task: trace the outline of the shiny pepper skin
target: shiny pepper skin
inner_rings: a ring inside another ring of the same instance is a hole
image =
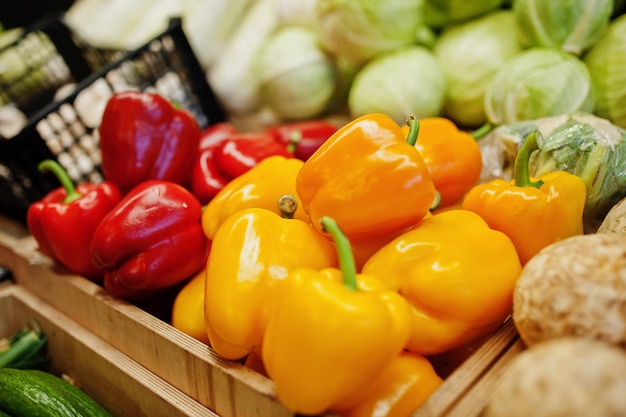
[[[226,218],[217,230],[212,240],[210,254],[206,265],[205,316],[207,331],[211,345],[218,354],[229,359],[239,359],[262,347],[265,323],[272,305],[267,299],[292,269],[299,267],[324,268],[336,265],[336,254],[330,241],[307,223],[297,219],[282,218],[278,213],[262,208],[246,208],[238,211]]]
[[[436,196],[436,191],[425,164],[417,149],[407,139],[400,126],[384,114],[369,114],[360,117],[345,125],[323,143],[304,164],[297,177],[297,192],[305,211],[316,228],[321,229],[320,219],[324,216],[332,217],[340,225],[349,239],[354,241],[387,234],[415,225],[427,214]]]
[[[202,218],[202,224],[207,238],[212,239],[219,227],[228,216],[244,208],[263,208],[281,214],[277,201],[283,195],[288,194],[296,197],[297,208],[293,218],[308,222],[308,216],[304,212],[296,195],[296,177],[303,164],[301,160],[294,158],[286,158],[282,156],[272,156],[265,159],[247,172],[229,182],[206,206]]]
[[[328,410],[347,409],[362,401],[372,383],[405,347],[409,334],[410,313],[407,302],[398,294],[385,289],[373,276],[356,276],[359,288],[355,290],[347,288],[342,282],[341,270],[332,268],[318,270],[301,268],[290,273],[272,301],[274,308],[267,324],[262,351],[263,362],[269,376],[276,384],[277,395],[281,402],[294,412],[310,415],[320,414]]]
[[[412,333],[406,350],[425,355],[439,354],[464,345],[496,330],[510,313],[514,286],[521,272],[521,265],[515,248],[509,237],[502,232],[491,229],[479,215],[468,210],[452,209],[425,219],[415,228],[397,238],[374,254],[363,266],[362,273],[380,277],[388,288],[397,291],[407,299],[412,307]]]

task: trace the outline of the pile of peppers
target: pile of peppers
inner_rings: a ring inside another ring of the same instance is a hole
[[[581,232],[585,187],[578,177],[561,172],[540,178],[528,177],[528,162],[540,133],[530,133],[516,159],[515,181],[478,184],[483,159],[475,140],[445,118],[409,119],[403,127],[384,114],[367,114],[339,127],[311,121],[271,127],[262,132],[239,132],[231,123],[221,121],[201,131],[188,113],[150,93],[128,92],[111,97],[100,127],[104,183],[73,185],[58,165],[46,161],[40,169],[54,171],[63,186],[30,207],[27,223],[42,252],[66,268],[102,284],[112,295],[129,300],[145,299],[182,283],[172,306],[172,326],[206,344],[223,358],[238,361],[274,380],[278,399],[297,415],[316,415],[329,411],[342,416],[409,415],[445,382],[430,359],[489,337],[511,313],[513,289],[525,263],[542,248],[555,241]],[[76,232],[71,246],[62,229]]]

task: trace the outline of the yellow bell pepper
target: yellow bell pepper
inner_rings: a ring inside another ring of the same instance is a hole
[[[442,385],[443,380],[436,372],[430,361],[424,356],[405,351],[393,359],[390,363],[372,383],[366,398],[353,407],[345,410],[340,410],[335,413],[344,417],[376,417],[380,416],[391,417],[406,417],[415,411]]]
[[[389,234],[412,226],[417,223],[427,214],[437,195],[426,165],[415,146],[420,123],[412,117],[409,121],[411,128],[406,136],[398,124],[386,115],[376,113],[362,116],[347,124],[326,140],[304,164],[297,177],[297,191],[305,211],[315,227],[320,228],[319,219],[328,215],[339,223],[351,242]]]
[[[293,218],[309,222],[308,216],[303,211],[299,200],[296,194],[296,178],[304,162],[295,158],[287,158],[277,155],[266,158],[250,170],[229,182],[205,207],[202,218],[202,225],[206,236],[212,240],[219,226],[230,214],[245,208],[263,208],[280,214],[276,202],[280,196],[287,194],[295,196],[297,201],[297,208]]]
[[[410,312],[408,304],[399,294],[386,290],[376,278],[357,275],[349,243],[345,237],[338,241],[336,236],[340,233],[334,222],[323,218],[324,228],[335,238],[341,268],[300,268],[293,271],[287,276],[271,302],[274,307],[267,322],[262,350],[262,358],[268,375],[275,382],[277,397],[290,410],[303,414],[318,414],[329,410],[349,408],[362,400],[364,393],[378,376],[403,349],[409,337]]]
[[[516,247],[523,265],[544,247],[559,240],[583,233],[583,214],[586,198],[586,187],[584,181],[576,175],[563,171],[552,172],[538,178],[529,178],[528,165],[532,153],[536,150],[540,132],[535,130],[527,136],[516,158],[514,168],[514,179],[510,181],[498,179],[473,187],[464,198],[462,207],[477,213],[483,217],[489,226],[508,235]]]
[[[376,252],[363,266],[362,273],[380,277],[389,289],[397,291],[405,297],[412,306],[412,330],[407,350],[424,355],[438,354],[461,346],[496,330],[510,313],[514,286],[521,272],[521,265],[513,243],[504,233],[491,229],[479,215],[467,210],[450,210],[426,218],[414,229],[400,236]]]
[[[173,327],[190,336],[204,343],[209,344],[204,315],[204,288],[205,284],[206,270],[203,269],[186,283],[181,289],[176,296],[172,308],[172,314],[171,323]]]
[[[284,218],[272,211],[261,208],[249,208],[240,210],[225,219],[215,234],[206,267],[205,298],[204,310],[208,336],[212,347],[220,355],[229,359],[240,359],[261,346],[266,318],[272,306],[266,301],[280,281],[284,279],[290,271],[298,267],[323,268],[335,266],[337,262],[336,252],[331,241],[306,222],[293,218]]]

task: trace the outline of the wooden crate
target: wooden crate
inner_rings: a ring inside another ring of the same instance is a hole
[[[0,220],[0,265],[12,269],[15,281],[38,296],[49,301],[57,309],[97,336],[205,407],[224,417],[290,417],[294,415],[276,399],[274,382],[238,363],[221,358],[206,345],[175,329],[166,321],[134,305],[112,297],[99,286],[81,277],[63,271],[38,251],[36,242],[26,231],[12,224],[4,225]],[[445,377],[444,383],[412,417],[478,417],[487,402],[493,386],[508,363],[523,348],[512,321],[508,319],[497,333],[485,341],[458,352],[433,359],[433,364]]]
[[[35,320],[41,327],[48,339],[47,352],[51,358],[47,370],[58,375],[66,374],[84,391],[107,409],[115,416],[141,417],[168,416],[215,416],[217,415],[184,394],[101,339],[95,336],[45,301],[18,284],[0,286],[0,337],[8,336],[31,320]]]

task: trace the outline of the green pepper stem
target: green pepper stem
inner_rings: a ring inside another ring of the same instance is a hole
[[[340,269],[341,269],[343,277],[343,283],[345,287],[351,290],[357,290],[356,275],[356,266],[350,242],[334,219],[327,216],[323,216],[320,221],[324,231],[331,235],[336,245]]]
[[[539,148],[538,144],[538,140],[541,136],[540,130],[534,130],[527,135],[522,146],[519,150],[514,163],[514,182],[515,186],[540,188],[543,184],[542,180],[534,181],[536,182],[531,181],[529,171],[529,163],[532,153]]]
[[[469,133],[474,139],[479,139],[483,137],[493,130],[495,126],[491,123],[487,122],[477,129]]]
[[[293,219],[295,213],[297,209],[297,200],[293,195],[289,194],[285,194],[278,199],[278,207],[281,213],[281,217],[287,219]]]
[[[413,115],[409,117],[407,121],[407,125],[409,126],[409,130],[406,141],[412,146],[415,146],[419,132],[420,128],[420,124],[418,120]]]
[[[40,172],[44,173],[50,171],[55,175],[67,193],[63,203],[67,204],[73,201],[82,197],[81,193],[78,193],[74,184],[67,172],[59,163],[55,161],[50,159],[46,159],[39,163],[38,168]]]

